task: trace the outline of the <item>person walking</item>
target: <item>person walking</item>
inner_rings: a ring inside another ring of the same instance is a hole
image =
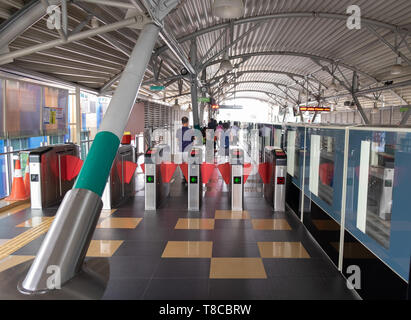
[[[189,131],[190,130],[189,125],[189,120],[188,118],[184,116],[181,120],[182,124],[182,127],[177,130],[177,137],[179,150],[182,154],[182,161],[186,163],[188,162],[188,152],[189,148],[193,141],[192,133],[191,135]],[[187,183],[186,179],[185,178],[183,174],[182,181],[183,183]]]

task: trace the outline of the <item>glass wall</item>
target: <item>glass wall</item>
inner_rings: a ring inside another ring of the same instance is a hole
[[[409,267],[411,250],[411,216],[409,208],[409,181],[411,181],[411,132],[396,130],[379,129],[369,130],[362,128],[352,128],[350,132],[347,190],[346,209],[346,227],[349,232],[400,275],[404,279],[408,280]]]
[[[409,181],[411,181],[411,129],[352,127],[323,127],[309,126],[305,127],[288,126],[285,132],[288,162],[288,173],[294,185],[301,189],[301,176],[305,174],[304,188],[306,199],[311,205],[310,212],[304,213],[303,222],[337,266],[340,246],[340,231],[341,219],[345,216],[345,237],[342,269],[348,264],[359,263],[370,275],[370,270],[378,269],[380,273],[391,270],[406,282],[409,278],[411,247],[411,216],[409,208]],[[344,160],[347,156],[347,178],[344,182]],[[303,172],[303,149],[305,144],[307,149],[305,156],[305,172]],[[346,196],[343,200],[343,186],[346,182]],[[369,287],[377,280],[367,279]],[[343,153],[347,140],[348,154]],[[341,211],[343,201],[345,205],[345,212]],[[357,261],[351,257],[358,257]]]

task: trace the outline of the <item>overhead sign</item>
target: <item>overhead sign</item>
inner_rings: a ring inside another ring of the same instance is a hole
[[[329,107],[300,107],[300,111],[303,112],[307,111],[316,112],[331,112],[331,108]]]
[[[208,103],[212,102],[211,101],[211,98],[207,97],[202,97],[198,99],[199,102]]]
[[[161,91],[165,90],[165,86],[150,86],[150,90],[153,91]]]

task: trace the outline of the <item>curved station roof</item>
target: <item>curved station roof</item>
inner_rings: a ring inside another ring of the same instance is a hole
[[[244,12],[239,18],[225,19],[217,17],[213,8],[214,0],[184,0],[165,18],[163,31],[156,46],[140,92],[140,96],[150,96],[172,103],[178,98],[181,105],[190,101],[191,80],[188,71],[195,72],[201,89],[220,102],[235,97],[254,98],[280,106],[310,103],[333,104],[343,109],[345,101],[353,101],[353,91],[363,107],[409,105],[411,100],[411,8],[409,0],[360,0],[355,3],[361,10],[360,21],[353,20],[350,10],[351,1],[341,0],[320,1],[316,0],[297,1],[279,0],[264,1],[244,0]],[[0,69],[27,75],[43,76],[50,80],[72,84],[103,94],[109,94],[114,90],[140,32],[139,28],[127,22],[132,12],[149,16],[142,0],[107,1],[97,0],[45,1],[0,0],[0,48]],[[62,3],[68,8],[62,13],[67,22],[67,34],[48,28],[48,15],[38,15],[29,23],[26,18],[41,4]],[[166,87],[164,91],[155,94],[149,89],[153,85]]]

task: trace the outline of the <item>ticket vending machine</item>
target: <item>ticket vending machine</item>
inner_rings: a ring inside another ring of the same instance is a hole
[[[198,148],[194,147],[191,151],[188,157],[188,211],[199,211],[201,207],[202,197],[202,188],[201,167],[203,155],[202,148]]]
[[[167,152],[170,152],[169,146],[161,146],[154,147],[148,150],[145,154],[145,210],[156,210],[163,201],[169,196],[170,188],[169,183],[163,183],[161,175],[161,163],[163,162]]]
[[[240,148],[236,147],[230,149],[230,154],[231,176],[230,192],[231,198],[231,205],[232,211],[243,211],[244,205],[244,178],[243,180],[244,172],[244,151]]]
[[[275,147],[267,146],[265,149],[265,162],[269,164],[269,183],[264,185],[264,196],[268,203],[273,206],[274,212],[285,212],[286,179],[287,173],[287,160],[285,152],[281,149]]]

